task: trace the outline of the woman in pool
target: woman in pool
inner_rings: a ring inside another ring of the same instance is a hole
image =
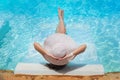
[[[44,43],[44,47],[43,47],[38,43],[36,42],[34,43],[34,47],[46,60],[54,65],[60,66],[65,65],[71,60],[73,59],[79,54],[85,51],[86,47],[86,45],[84,44],[80,46],[76,46],[78,45],[73,41],[73,39],[67,35],[66,34],[66,29],[64,23],[64,11],[60,9],[58,9],[59,23],[59,24],[56,30],[56,33],[49,36],[48,37],[45,41]]]

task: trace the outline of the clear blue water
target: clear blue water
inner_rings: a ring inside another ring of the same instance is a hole
[[[101,65],[102,63],[105,69],[105,72],[120,72],[120,19],[120,5],[119,0],[0,0],[0,69],[7,70],[5,69],[13,70],[18,62],[24,61],[29,59],[34,62],[40,59],[37,52],[34,50],[33,45],[32,45],[34,41],[38,41],[42,44],[48,35],[49,35],[55,32],[55,29],[58,23],[57,10],[58,6],[65,10],[65,21],[68,35],[72,37],[78,44],[85,43],[94,43],[94,44],[96,48],[96,54],[98,55],[93,54],[88,56],[94,56],[91,58],[93,63],[95,63],[96,55]],[[89,61],[88,57],[82,56],[82,60],[83,58]],[[34,57],[37,55],[38,57]]]

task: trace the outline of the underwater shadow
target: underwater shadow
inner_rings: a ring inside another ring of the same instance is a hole
[[[51,69],[59,73],[65,74],[66,73],[74,70],[80,68],[84,67],[86,64],[80,64],[70,63],[66,65],[61,66],[57,66],[49,63],[50,64],[45,64],[45,66],[49,68],[50,69]]]
[[[4,22],[0,29],[0,49],[3,43],[4,43],[3,39],[6,35],[11,29],[10,24],[9,26],[9,21],[4,21]]]

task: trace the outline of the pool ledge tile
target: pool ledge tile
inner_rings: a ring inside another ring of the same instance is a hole
[[[67,66],[62,69],[58,70],[54,69],[52,69],[49,67],[45,65],[37,63],[18,63],[14,71],[14,74],[18,75],[16,74],[27,75],[70,75],[74,76],[78,75],[82,76],[95,75],[104,75],[104,69],[102,65],[100,64],[87,64],[83,66],[78,67],[72,66]]]

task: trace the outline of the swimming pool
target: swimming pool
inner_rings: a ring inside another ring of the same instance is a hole
[[[55,29],[57,25],[58,21],[57,12],[57,8],[60,7],[65,10],[65,21],[68,35],[70,35],[78,44],[86,42],[89,43],[94,43],[96,47],[97,51],[97,56],[98,58],[100,63],[103,64],[104,68],[105,68],[105,72],[120,72],[120,20],[120,5],[119,0],[63,0],[65,1],[59,0],[50,0],[52,1],[44,0],[16,0],[12,1],[8,0],[0,0],[0,69],[6,70],[7,69],[13,70],[18,62],[23,61],[25,57],[29,58],[30,60],[34,62],[34,61],[39,60],[35,56],[33,60],[32,58],[37,54],[38,56],[38,53],[33,50],[33,45],[32,45],[34,41],[39,41],[40,43],[44,43],[43,42],[47,36],[55,32]]]

